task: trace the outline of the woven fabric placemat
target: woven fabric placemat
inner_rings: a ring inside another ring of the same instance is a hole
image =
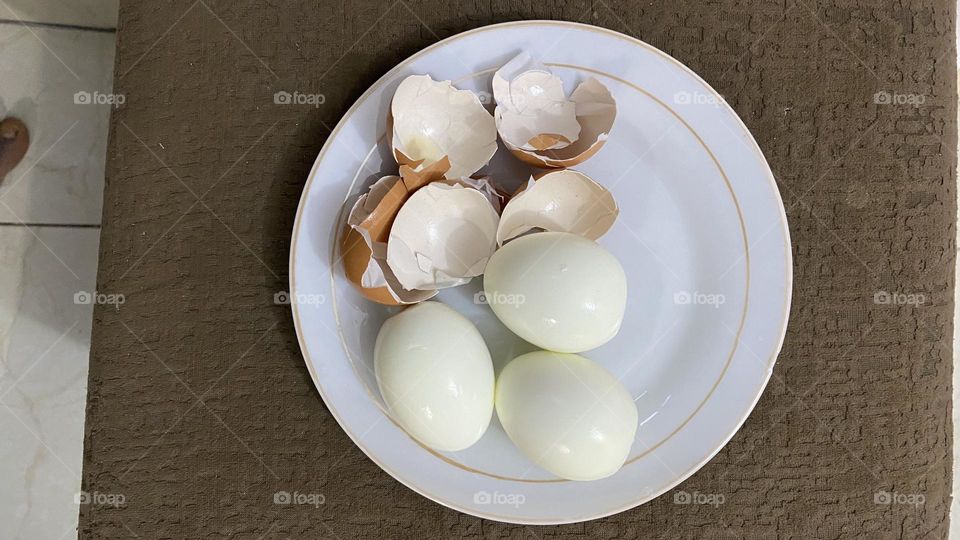
[[[112,115],[98,283],[100,293],[125,295],[124,305],[95,308],[86,423],[83,490],[99,495],[81,506],[80,537],[203,538],[725,538],[946,537],[951,486],[951,354],[955,245],[956,56],[953,1],[812,0],[700,2],[528,1],[246,2],[128,2],[121,5],[115,89],[127,99]],[[310,166],[329,132],[358,95],[393,65],[433,42],[468,29],[501,21],[538,18],[580,21],[627,33],[662,49],[693,69],[724,95],[754,134],[773,168],[789,216],[795,266],[793,307],[786,342],[767,390],[743,428],[711,462],[676,489],[722,496],[723,504],[674,504],[674,492],[622,514],[588,523],[554,527],[527,527],[488,522],[444,508],[403,487],[356,448],[327,411],[304,366],[288,306],[274,306],[273,294],[286,288],[289,241],[296,206]],[[292,89],[325,95],[320,106],[274,106],[273,92]],[[322,494],[323,504],[274,505],[277,491]]]

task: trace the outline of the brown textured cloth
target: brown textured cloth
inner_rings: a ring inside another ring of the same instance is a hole
[[[394,2],[129,2],[121,7],[115,87],[127,102],[113,113],[98,283],[100,292],[126,294],[124,306],[96,308],[89,382],[83,490],[125,495],[124,506],[82,505],[81,537],[202,538],[226,537],[437,538],[724,538],[946,537],[951,484],[951,351],[954,261],[956,112],[954,2],[841,0],[688,2],[471,1],[413,0]],[[755,411],[730,444],[679,489],[724,495],[724,505],[676,505],[672,494],[611,518],[570,526],[528,527],[487,522],[436,505],[399,484],[356,449],[322,404],[301,358],[288,307],[273,305],[273,293],[286,288],[289,238],[296,205],[310,166],[333,124],[364,89],[400,60],[435,41],[471,28],[511,19],[560,18],[600,25],[636,36],[680,59],[724,94],[757,138],[777,178],[789,216],[795,263],[794,301],[788,335],[773,378]],[[327,102],[318,108],[273,105],[273,93],[281,88],[324,93]],[[325,504],[277,506],[271,499],[277,490],[324,494]],[[922,296],[922,305],[874,303],[878,291]],[[924,101],[918,106],[875,103],[877,91],[897,100]],[[893,505],[874,502],[890,492]]]

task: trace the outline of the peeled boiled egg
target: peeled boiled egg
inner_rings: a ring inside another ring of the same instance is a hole
[[[619,331],[626,305],[627,289],[625,273],[615,257],[592,240],[574,234],[558,232],[539,232],[515,238],[495,252],[485,267],[484,286],[486,299],[493,311],[503,324],[526,341],[545,349],[561,352],[580,352],[598,347],[613,338]]]
[[[491,358],[482,336],[469,320],[444,304],[430,301],[408,308],[384,322],[376,339],[374,351],[375,375],[380,392],[392,417],[407,433],[426,446],[441,451],[458,451],[471,446],[484,434],[490,422],[493,410],[494,374]]]
[[[594,480],[610,476],[621,468],[628,456],[638,425],[638,413],[630,394],[615,377],[597,364],[579,355],[537,351],[519,356],[506,365],[498,378],[496,393],[496,410],[501,423],[510,438],[527,457],[546,470],[560,477],[572,480]]]

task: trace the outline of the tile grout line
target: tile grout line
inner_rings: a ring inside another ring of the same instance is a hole
[[[116,28],[98,27],[62,23],[28,21],[22,21],[11,19],[0,19],[0,25],[4,24],[18,26],[24,26],[40,28],[86,31],[100,33],[116,34]]]
[[[100,224],[65,224],[55,223],[13,222],[0,222],[0,227],[38,227],[61,228],[83,228],[100,229],[102,225]]]

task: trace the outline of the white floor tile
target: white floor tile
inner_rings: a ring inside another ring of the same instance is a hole
[[[0,24],[0,63],[5,74],[0,89],[0,112],[19,117],[26,123],[31,135],[31,146],[25,159],[0,184],[0,222],[56,223],[63,224],[100,224],[105,158],[110,105],[88,103],[107,100],[112,84],[115,35],[110,33],[24,26],[17,24]]]
[[[93,293],[97,263],[99,228],[81,228],[0,226],[0,434],[0,476],[4,485],[0,492],[0,538],[74,538],[78,517],[78,506],[75,496],[79,492],[82,463],[82,446],[92,306],[74,298],[80,292]]]
[[[66,24],[103,28],[116,28],[119,0],[3,0],[0,4],[0,19],[19,20],[34,22]]]

